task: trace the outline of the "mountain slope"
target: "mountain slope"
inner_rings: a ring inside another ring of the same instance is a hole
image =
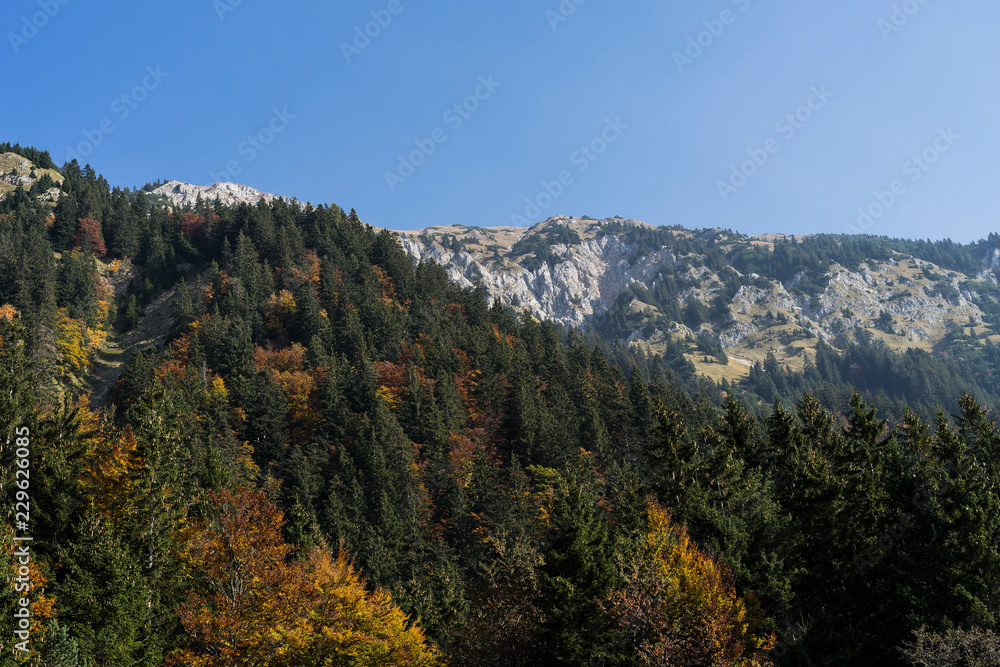
[[[801,369],[818,339],[838,347],[859,331],[868,332],[892,349],[936,349],[950,334],[974,322],[970,330],[983,340],[1000,341],[1000,330],[983,325],[995,320],[994,302],[983,295],[995,288],[995,249],[961,271],[948,270],[909,251],[905,244],[883,240],[874,256],[859,255],[847,246],[858,237],[788,237],[777,235],[749,237],[718,230],[664,229],[621,218],[603,220],[556,217],[528,228],[435,227],[401,234],[401,240],[411,257],[441,262],[454,281],[467,287],[480,282],[489,296],[539,317],[572,326],[593,325],[612,338],[661,351],[668,337],[702,336],[722,347],[728,356],[748,362],[763,362],[770,352],[793,369]],[[717,378],[748,374],[749,363],[726,369],[725,364],[703,363],[706,356],[693,346],[691,356],[703,372]],[[829,245],[825,262],[814,249]],[[794,266],[799,254],[806,256],[803,267]]]
[[[46,200],[53,200],[58,197],[58,185],[64,181],[63,177],[58,171],[37,166],[32,161],[13,152],[0,153],[0,200],[6,197],[17,188],[29,190],[46,175],[51,181],[51,187],[45,188],[45,192],[38,194]]]

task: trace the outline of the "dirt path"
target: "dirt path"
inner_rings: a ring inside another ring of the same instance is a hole
[[[147,305],[136,326],[128,332],[121,333],[115,329],[109,335],[105,344],[96,356],[87,378],[87,382],[91,393],[91,407],[96,409],[107,402],[112,391],[136,353],[152,346],[159,347],[163,345],[173,320],[174,290],[168,290],[159,296],[157,300]]]

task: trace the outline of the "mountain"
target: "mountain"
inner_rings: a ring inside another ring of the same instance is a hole
[[[0,199],[5,198],[16,189],[32,190],[37,185],[42,186],[43,191],[38,193],[39,198],[45,201],[53,201],[58,198],[59,190],[58,185],[64,181],[63,177],[57,170],[45,168],[38,166],[28,159],[16,153],[7,151],[0,154]]]
[[[269,203],[277,199],[281,199],[287,203],[292,204],[295,200],[290,198],[262,192],[248,186],[229,182],[223,183],[216,183],[210,186],[197,186],[175,181],[170,181],[151,190],[150,194],[154,199],[161,198],[167,201],[173,206],[181,207],[195,205],[199,199],[207,203],[218,201],[227,207],[242,203],[254,205],[263,200]]]
[[[1000,430],[990,410],[1000,404],[999,289],[995,279],[1000,235],[972,245],[865,237],[748,237],[728,231],[654,227],[630,220],[557,218],[527,229],[447,227],[402,234],[374,228],[338,206],[298,207],[281,198],[216,205],[179,184],[123,190],[75,161],[57,170],[61,181],[37,171],[54,168],[45,152],[0,145],[25,160],[0,210],[0,503],[19,514],[0,534],[0,571],[22,573],[26,586],[0,594],[0,615],[23,619],[24,664],[281,666],[316,663],[471,667],[550,664],[877,665],[912,667],[901,648],[949,643],[996,652],[1000,575]],[[729,358],[754,343],[775,349],[750,367]],[[741,374],[712,383],[697,371]]]
[[[985,247],[967,251],[945,268],[929,260],[931,248],[910,242],[837,237],[766,235],[752,237],[715,229],[657,228],[634,220],[555,217],[528,228],[435,227],[400,234],[402,244],[413,258],[438,261],[460,286],[482,285],[488,296],[539,318],[573,326],[594,326],[613,339],[661,353],[668,338],[705,338],[722,347],[731,364],[709,358],[692,344],[687,355],[700,372],[716,379],[746,377],[752,364],[764,362],[769,353],[787,367],[801,371],[820,340],[839,349],[863,330],[892,350],[939,350],[950,334],[967,329],[983,344],[1000,342],[995,301],[986,296],[996,290],[997,249]]]

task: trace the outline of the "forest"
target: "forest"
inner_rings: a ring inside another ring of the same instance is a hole
[[[54,209],[22,189],[0,202],[0,489],[6,519],[0,533],[0,575],[7,583],[0,607],[0,664],[77,666],[232,665],[900,665],[997,664],[1000,644],[1000,430],[995,420],[996,395],[960,370],[928,355],[893,354],[862,338],[843,352],[820,344],[815,363],[799,375],[765,363],[745,383],[717,385],[695,377],[682,358],[654,356],[607,341],[598,326],[582,332],[532,318],[452,283],[438,264],[410,261],[393,233],[365,225],[354,210],[272,203],[167,208],[147,202],[143,189],[112,188],[92,167],[64,164],[62,195]],[[108,333],[136,327],[146,306],[172,291],[172,321],[163,343],[136,353],[105,404],[96,404],[79,382],[93,369]],[[711,258],[776,277],[834,252],[873,256],[903,243],[866,238],[851,246],[822,241],[764,256]],[[913,242],[910,248],[958,267],[976,254],[971,247]],[[30,609],[27,651],[17,649],[16,612]],[[115,294],[104,277],[131,272],[130,287]],[[14,519],[21,503],[31,504],[27,533]],[[31,535],[30,562],[23,572],[23,535]],[[646,243],[671,243],[672,231],[661,230]]]

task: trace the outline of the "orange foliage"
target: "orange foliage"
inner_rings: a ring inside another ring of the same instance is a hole
[[[516,338],[512,335],[509,334],[505,335],[500,332],[498,325],[494,324],[492,327],[492,332],[496,340],[507,348],[513,348],[516,342]]]
[[[383,362],[377,362],[373,363],[379,387],[377,391],[379,396],[395,409],[404,398],[409,397],[410,389],[406,363],[413,357],[412,350],[405,347],[401,363]],[[422,368],[414,366],[413,371],[417,380],[424,388],[429,395],[433,393],[436,381],[427,377]]]
[[[98,258],[103,257],[107,252],[101,231],[101,224],[90,215],[78,220],[79,225],[74,238],[74,247],[79,247],[90,251]]]
[[[196,648],[174,652],[167,664],[200,667],[247,665],[274,667],[309,664],[394,665],[430,666],[440,664],[438,652],[427,646],[420,628],[408,625],[407,619],[382,589],[369,594],[346,556],[334,559],[325,545],[312,549],[303,560],[289,561],[293,549],[281,539],[282,513],[266,499],[264,492],[245,490],[208,492],[215,516],[200,525],[190,540],[188,551],[191,568],[203,584],[177,612],[183,626],[195,641]]]
[[[282,389],[286,396],[292,415],[291,434],[293,439],[299,441],[308,441],[319,422],[320,409],[318,388],[325,374],[325,369],[304,370],[306,365],[305,348],[300,344],[294,344],[289,348],[275,350],[256,347],[254,354],[254,362],[258,370],[269,370],[273,379]]]
[[[278,372],[294,372],[303,370],[305,366],[305,348],[297,343],[288,348],[274,350],[257,347],[254,352],[254,360],[257,370],[267,369]]]
[[[295,267],[285,270],[282,274],[282,285],[288,289],[294,291],[304,284],[308,284],[312,287],[314,294],[319,295],[321,265],[321,261],[313,250],[307,250],[305,254],[306,262],[306,268],[301,268]]]
[[[396,364],[389,362],[375,362],[373,366],[376,373],[379,387],[378,394],[393,408],[397,407],[404,394],[406,387],[405,366],[401,364]]]
[[[184,236],[194,240],[199,240],[203,238],[205,233],[205,229],[206,219],[201,216],[194,213],[185,213],[181,218],[180,225],[181,231]]]
[[[44,595],[48,581],[31,548],[30,543],[22,542],[14,543],[12,532],[7,532],[2,541],[13,571],[5,575],[4,579],[12,598],[16,600],[26,596],[30,601],[30,621],[28,645],[30,653],[18,655],[29,657],[27,664],[32,664],[29,656],[38,656],[37,649],[42,645],[49,622],[57,617],[55,597]],[[18,560],[23,557],[14,550],[29,545],[29,555],[30,559],[26,565],[28,570],[28,591],[15,591],[14,586],[24,582],[16,582],[14,577],[22,575],[18,570],[22,564]],[[8,636],[4,638],[3,643],[9,650],[11,639],[15,644],[24,641],[19,637],[15,638],[11,631],[7,631]],[[18,623],[13,618],[7,623]]]
[[[186,367],[190,362],[189,355],[189,351],[192,340],[188,334],[183,334],[176,338],[171,345],[174,358]]]
[[[390,300],[394,300],[396,292],[394,283],[392,279],[382,267],[376,265],[373,267],[379,279],[381,287],[383,299]]]
[[[176,380],[182,379],[185,373],[185,366],[177,360],[172,360],[161,363],[156,369],[156,375],[159,380],[163,380],[169,378]]]
[[[12,321],[19,316],[19,312],[10,304],[5,304],[0,307],[0,318]]]
[[[649,528],[641,553],[626,570],[625,585],[608,596],[604,605],[620,629],[637,641],[641,665],[708,664],[724,667],[759,667],[771,664],[767,654],[774,645],[775,637],[762,631],[765,615],[754,599],[741,600],[735,592],[732,573],[719,561],[702,553],[690,539],[685,527],[674,524],[668,512],[653,502],[648,507]]]

